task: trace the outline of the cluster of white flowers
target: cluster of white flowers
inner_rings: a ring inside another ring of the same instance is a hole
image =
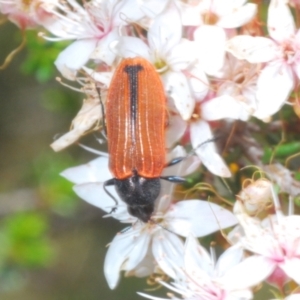
[[[101,89],[102,99],[105,106],[105,95],[116,67],[123,58],[142,57],[151,62],[160,76],[168,99],[169,123],[166,135],[166,142],[168,149],[186,139],[195,148],[195,156],[189,156],[179,164],[166,169],[163,175],[185,176],[195,171],[201,162],[212,174],[223,177],[231,177],[231,171],[219,153],[214,142],[199,145],[213,138],[213,130],[237,120],[251,124],[253,118],[270,123],[274,114],[280,111],[285,104],[292,104],[297,114],[299,104],[290,102],[292,92],[296,92],[300,82],[300,31],[296,28],[293,12],[299,17],[300,4],[296,1],[271,0],[267,7],[267,34],[258,16],[260,12],[259,5],[242,0],[94,0],[79,2],[75,0],[0,0],[0,11],[23,30],[34,27],[46,29],[38,35],[50,41],[71,40],[70,45],[61,52],[54,63],[65,79],[78,82],[87,96],[80,111],[73,121],[71,130],[50,145],[56,151],[61,150],[80,139],[86,132],[99,130],[102,118],[101,105],[96,89]],[[151,223],[141,223],[128,213],[125,204],[118,197],[114,189],[109,187],[109,191],[119,202],[117,211],[111,212],[114,202],[103,190],[103,183],[111,177],[108,167],[108,157],[103,155],[87,164],[65,170],[61,175],[76,184],[74,190],[84,200],[104,210],[107,214],[123,223],[132,224],[127,230],[117,234],[111,243],[105,259],[104,272],[110,288],[116,288],[122,270],[128,276],[144,277],[153,274],[166,274],[174,281],[170,284],[159,282],[184,299],[195,300],[212,300],[253,299],[253,294],[261,283],[268,282],[274,286],[273,291],[278,299],[300,300],[300,288],[283,288],[290,283],[300,285],[300,217],[293,213],[291,204],[288,216],[283,215],[278,198],[278,192],[288,193],[291,202],[300,192],[299,185],[288,170],[280,164],[265,165],[259,160],[263,148],[248,137],[241,142],[252,163],[268,174],[270,180],[264,179],[248,182],[236,198],[233,213],[217,204],[205,200],[193,199],[173,202],[173,184],[164,181]],[[226,231],[226,238],[231,246],[222,254],[217,263],[213,248],[210,255],[195,239],[235,225],[231,232]],[[169,153],[168,160],[186,155],[182,146],[177,146]],[[151,299],[162,299],[146,295],[140,294]],[[170,299],[180,299],[172,293]]]

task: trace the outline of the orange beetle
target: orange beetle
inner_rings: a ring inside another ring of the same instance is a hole
[[[177,176],[161,177],[163,169],[166,165],[165,134],[166,120],[166,99],[163,86],[159,76],[150,62],[143,58],[137,57],[124,59],[117,68],[112,79],[107,95],[106,110],[106,123],[109,157],[109,168],[114,177],[104,183],[104,190],[117,202],[105,187],[114,184],[119,197],[128,205],[129,213],[144,222],[148,222],[154,210],[154,204],[161,190],[160,179],[183,183],[184,179]],[[169,165],[179,162],[182,158],[172,161]]]

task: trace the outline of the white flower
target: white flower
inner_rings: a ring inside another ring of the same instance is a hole
[[[189,130],[191,143],[196,155],[197,155],[203,164],[209,171],[218,176],[225,177],[230,177],[231,173],[225,162],[221,156],[218,152],[217,148],[213,140],[213,134],[211,128],[209,124],[206,120],[207,116],[214,116],[215,113],[218,114],[218,111],[206,110],[206,114],[204,118],[202,108],[206,104],[206,101],[201,102],[196,102],[196,111],[193,117],[189,122],[185,122],[177,116],[171,116],[167,136],[167,144],[169,147],[172,146],[175,141],[179,140],[186,131]],[[199,116],[196,112],[199,111]]]
[[[194,40],[196,41],[197,49],[197,57],[201,66],[207,74],[214,75],[223,67],[225,55],[225,43],[227,38],[225,29],[237,28],[249,22],[256,15],[257,6],[252,3],[246,3],[245,5],[246,0],[239,1],[225,0],[203,0],[196,6],[190,8],[190,19],[191,21],[189,25],[199,26],[194,33]]]
[[[281,286],[284,280],[290,278],[300,285],[300,275],[299,271],[300,265],[300,216],[296,215],[283,216],[279,206],[279,202],[276,198],[274,191],[272,191],[275,208],[277,214],[266,218],[262,221],[248,216],[245,212],[241,203],[238,200],[235,205],[235,212],[243,229],[244,235],[240,236],[238,242],[246,249],[252,252],[254,255],[247,258],[238,266],[231,270],[232,281],[240,285],[241,288],[245,286],[244,279],[240,278],[241,271],[246,274],[251,285],[255,285],[266,279],[270,278],[272,283],[276,283]]]
[[[185,246],[184,259],[184,264],[183,268],[179,267],[174,262],[174,267],[177,271],[177,275],[175,281],[172,285],[164,284],[173,291],[182,295],[181,299],[198,300],[243,300],[252,299],[252,294],[249,288],[239,288],[239,286],[233,283],[231,286],[227,286],[225,282],[230,281],[229,271],[243,260],[243,249],[239,246],[235,246],[231,247],[224,252],[216,263],[214,255],[211,257],[204,247],[202,247],[194,237],[188,236]],[[140,293],[139,294],[150,299],[161,299]],[[241,273],[241,276],[245,278],[246,273]],[[179,299],[175,297],[171,299]]]
[[[119,272],[123,270],[128,274],[139,276],[142,267],[144,269],[143,277],[151,274],[158,268],[169,276],[174,278],[176,274],[173,269],[172,263],[165,259],[167,256],[171,261],[175,261],[180,265],[182,264],[183,250],[183,245],[182,241],[176,234],[186,236],[191,232],[198,236],[204,236],[220,229],[234,225],[237,222],[231,213],[214,204],[199,200],[193,200],[181,201],[175,204],[170,204],[170,198],[162,197],[158,200],[158,208],[152,218],[153,221],[158,220],[157,224],[152,222],[146,223],[137,222],[129,230],[116,236],[110,245],[107,254],[104,267],[105,275],[110,287],[113,288],[117,285],[119,278]],[[120,261],[115,261],[117,256]],[[147,273],[145,269],[145,264],[147,267]]]
[[[223,159],[218,152],[215,143],[212,141],[213,137],[211,129],[209,124],[206,120],[200,119],[190,123],[190,133],[191,141],[193,148],[203,164],[207,167],[209,171],[216,175],[223,177],[230,177],[231,173],[229,169]]]
[[[263,120],[268,121],[270,117],[278,111],[285,103],[296,84],[294,78],[300,78],[300,30],[296,32],[293,17],[285,1],[279,0],[272,0],[269,6],[268,15],[268,30],[271,38],[246,36],[237,36],[228,41],[227,46],[227,50],[240,59],[245,59],[251,63],[267,63],[258,78],[256,98],[257,98],[257,109],[253,115]]]
[[[145,58],[152,62],[161,76],[167,93],[174,101],[176,108],[184,120],[188,120],[190,118],[195,106],[195,100],[192,93],[189,78],[192,77],[199,79],[194,81],[193,86],[195,90],[204,97],[208,90],[208,82],[205,75],[195,62],[195,52],[193,42],[182,38],[182,27],[180,19],[180,15],[177,7],[171,3],[164,12],[155,18],[149,29],[147,36],[148,40],[147,44],[139,38],[131,37],[123,37],[115,46],[121,57],[131,57],[140,56]],[[186,73],[192,75],[187,78]]]
[[[33,0],[29,1],[15,0],[0,0],[0,12],[8,16],[8,19],[14,23],[22,29],[27,29],[37,27],[38,25],[46,22],[50,24],[50,23],[54,22],[54,15],[48,12],[45,8],[47,5],[47,7],[55,5],[59,0]]]
[[[138,0],[137,2],[140,8],[145,14],[147,16],[152,19],[153,19],[158,15],[162,13],[170,2],[170,0]]]
[[[161,197],[158,201],[158,208],[152,219],[159,220],[159,224],[153,223],[135,223],[130,229],[123,233],[117,234],[111,243],[105,259],[104,272],[110,288],[115,288],[119,280],[120,275],[119,271],[125,271],[125,275],[138,276],[138,277],[147,276],[159,270],[161,270],[172,278],[176,278],[176,272],[172,266],[175,261],[178,265],[182,265],[183,249],[183,245],[182,241],[176,234],[186,237],[192,232],[197,236],[204,236],[220,229],[234,225],[236,221],[229,211],[223,209],[217,205],[199,200],[193,200],[181,201],[175,204],[170,204],[170,200],[165,197]]]
[[[75,79],[76,73],[89,59],[100,60],[111,66],[115,58],[115,53],[111,50],[109,46],[111,42],[119,38],[118,30],[120,26],[124,26],[133,21],[139,20],[143,15],[136,4],[136,0],[128,0],[120,1],[116,0],[96,1],[85,2],[84,7],[80,5],[74,0],[69,0],[65,1],[61,1],[56,7],[49,11],[57,16],[58,20],[53,24],[44,24],[42,25],[60,40],[77,40],[62,51],[55,62],[55,64],[64,77],[72,80]]]
[[[254,216],[263,211],[268,206],[272,203],[272,192],[271,194],[272,183],[265,179],[261,178],[255,181],[248,181],[247,184],[240,192],[237,196],[237,199],[242,202],[246,212],[250,215]],[[245,182],[242,184],[245,185]]]
[[[216,94],[202,104],[201,109],[202,117],[209,121],[212,121],[224,119],[237,119],[245,121],[256,111],[256,85],[258,74],[257,67],[244,60],[243,61],[236,59],[233,55],[227,54],[224,66],[219,75],[214,81],[214,85],[216,90]]]
[[[247,3],[246,4],[247,0],[234,1],[230,0],[200,0],[198,5],[193,6],[189,6],[190,20],[189,26],[200,26],[204,24],[217,26],[228,29],[237,28],[249,22],[255,15],[257,11],[257,5],[251,3]]]
[[[128,214],[125,203],[119,199],[113,187],[109,187],[109,191],[118,201],[117,210],[109,215],[124,223],[134,223],[127,231],[116,235],[109,248],[106,256],[104,269],[106,278],[111,288],[115,288],[120,278],[120,271],[124,270],[126,275],[147,276],[159,269],[172,277],[176,275],[170,262],[165,260],[166,256],[180,264],[183,256],[183,244],[181,240],[176,234],[187,237],[191,232],[196,236],[204,236],[223,228],[236,224],[236,220],[232,213],[215,204],[199,200],[190,200],[171,203],[173,184],[162,180],[162,186],[161,193],[156,202],[156,209],[149,223],[143,223]],[[111,178],[108,168],[108,161],[106,157],[100,157],[87,164],[65,170],[62,175],[77,185],[73,189],[83,199],[109,213],[114,205],[114,201],[103,191],[103,182]],[[184,176],[187,172],[192,172],[197,168],[197,164],[193,164],[195,157],[189,157],[181,163],[173,166],[163,176],[171,174]],[[182,156],[182,151],[179,147],[175,156]],[[189,168],[192,164],[193,168]]]
[[[275,164],[265,165],[263,167],[264,171],[267,173],[269,178],[276,183],[279,187],[281,192],[283,192],[287,193],[293,197],[299,196],[300,192],[300,183],[295,176],[294,172],[290,170],[281,164],[279,163],[273,163]]]
[[[175,4],[178,8],[181,18],[182,25],[190,25],[194,23],[198,24],[199,19],[199,15],[194,14],[191,14],[192,9],[194,9],[195,5],[187,3],[189,1],[181,0],[137,0],[141,10],[145,13],[145,15],[152,19],[153,19],[163,12],[170,4],[171,3]],[[191,17],[196,18],[196,21],[191,21]]]

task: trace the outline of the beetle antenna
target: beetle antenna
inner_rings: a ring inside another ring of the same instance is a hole
[[[104,105],[102,100],[101,93],[101,89],[98,87],[96,87],[97,92],[99,97],[101,110],[102,114],[102,123],[103,133],[102,131],[103,136],[107,139],[107,130],[105,122],[105,117],[106,119]]]
[[[130,226],[126,227],[120,231],[120,235],[121,234],[125,233],[133,227],[131,224]]]
[[[165,167],[169,167],[179,163],[182,161],[183,161],[189,157],[196,154],[197,149],[198,149],[205,144],[216,140],[221,138],[220,136],[218,137],[214,137],[205,141],[201,143],[186,155],[185,156],[177,157],[168,162]],[[179,177],[177,179],[176,176],[171,176],[163,177],[162,175],[161,179],[164,179],[173,182],[181,183],[185,180]]]
[[[106,152],[100,151],[87,146],[81,143],[77,143],[78,146],[84,149],[89,152],[105,157],[109,157],[108,153]]]
[[[114,196],[108,191],[107,186],[114,185],[114,179],[112,179],[105,181],[103,184],[103,188],[106,193],[115,203],[115,205],[110,212],[110,214],[116,211],[118,204],[118,202]]]
[[[222,138],[221,136],[215,136],[217,137],[213,137],[201,143],[194,148],[191,152],[186,155],[186,157],[188,157],[194,155],[199,148],[204,145],[208,143],[213,142]]]

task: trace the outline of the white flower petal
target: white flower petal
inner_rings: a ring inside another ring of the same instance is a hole
[[[190,233],[197,237],[201,237],[231,226],[237,224],[237,220],[235,216],[229,211],[216,204],[207,201],[197,200],[188,200],[184,201],[180,201],[173,205],[171,209],[167,212],[166,217],[168,221],[168,229],[178,234],[187,237]]]
[[[201,163],[198,157],[197,157],[193,155],[188,155],[182,146],[178,145],[172,150],[171,154],[167,154],[167,162],[171,162],[174,159],[179,158],[183,158],[181,161],[171,166],[166,167],[163,172],[163,176],[186,176],[192,173],[199,167]]]
[[[172,199],[170,195],[172,195],[173,194],[174,184],[170,183],[170,182],[165,180],[161,180],[161,190],[159,195],[156,201],[155,206],[155,212],[154,217],[158,217],[158,219],[164,217],[165,212],[168,211],[169,208],[171,204]]]
[[[213,75],[222,68],[224,64],[225,54],[225,46],[226,36],[225,32],[222,28],[217,26],[203,25],[196,29],[194,33],[194,39],[196,43],[197,56],[199,61],[200,65],[207,74]]]
[[[237,99],[229,95],[224,95],[217,97],[204,102],[201,106],[201,113],[203,118],[209,121],[225,119],[226,118],[247,121],[250,115],[245,106]]]
[[[251,290],[247,289],[244,289],[240,290],[228,291],[229,294],[227,295],[225,299],[228,300],[252,300],[253,298],[253,294]]]
[[[131,227],[128,231],[120,234],[117,234],[111,243],[106,255],[104,263],[104,273],[107,281],[110,288],[113,289],[117,286],[120,276],[120,272],[123,268],[128,258],[135,260],[131,256],[134,250],[136,255],[139,249],[144,254],[144,249],[139,248],[144,246],[148,243],[149,244],[149,235],[140,235],[140,230],[135,230]],[[142,240],[142,243],[140,243],[136,240]],[[139,243],[139,247],[137,246]],[[148,244],[146,248],[148,248]]]
[[[207,10],[211,9],[215,13],[221,17],[229,14],[235,11],[235,10],[239,10],[244,5],[247,0],[233,0],[235,1],[229,0],[214,0],[213,2],[210,0],[204,0],[203,3],[203,4],[207,4],[206,5],[205,9]]]
[[[300,79],[300,61],[298,64],[297,62],[294,66],[294,70],[296,74],[296,75],[298,78],[299,81]]]
[[[294,236],[300,239],[300,230],[299,226],[300,222],[300,215],[290,215],[284,218],[284,226],[285,230]],[[300,245],[298,245],[297,254],[298,255],[300,255]],[[294,250],[296,250],[295,248]]]
[[[275,63],[276,62],[267,65],[262,71],[258,79],[257,86],[257,111],[253,115],[258,118],[264,120],[276,113],[284,104],[287,100],[294,86],[293,74],[290,66],[283,64],[279,62]]]
[[[284,300],[300,300],[300,294],[295,294],[291,295],[285,298]]]
[[[224,177],[230,177],[231,175],[230,171],[224,161],[221,157],[217,152],[214,142],[206,142],[213,138],[210,127],[207,122],[202,120],[197,120],[199,121],[191,123],[190,128],[191,142],[194,149],[196,149],[196,153],[199,157],[204,165],[209,169],[209,171],[216,175]]]
[[[152,244],[152,251],[157,263],[162,270],[169,276],[176,279],[176,272],[174,269],[172,261],[176,263],[179,267],[183,265],[183,261],[184,247],[182,240],[175,234],[162,229],[156,232],[153,237]]]
[[[121,38],[117,41],[113,43],[114,44],[110,47],[115,48],[119,55],[125,58],[132,57],[132,58],[138,56],[143,57],[149,60],[150,60],[150,51],[148,46],[140,39],[139,38],[126,36]]]
[[[194,96],[197,100],[201,100],[204,99],[207,94],[209,90],[209,81],[206,75],[198,62],[196,65],[195,63],[190,71],[189,69],[189,76],[190,76],[189,80],[191,87],[192,92]]]
[[[162,53],[166,53],[170,50],[176,45],[178,44],[181,38],[182,30],[180,15],[178,9],[175,4],[171,2],[167,9],[160,15],[156,18],[155,18],[153,23],[150,27],[148,33],[148,39],[150,48],[154,50],[154,52]]]
[[[135,269],[126,272],[125,275],[126,277],[131,276],[139,277],[140,278],[149,276],[155,272],[155,267],[154,263],[155,261],[153,255],[149,246],[147,246],[147,253],[142,261],[133,268]]]
[[[200,11],[199,12],[198,6],[191,5],[186,3],[182,1],[179,1],[175,3],[178,5],[181,16],[182,24],[184,26],[199,26],[203,24]]]
[[[178,115],[170,115],[169,118],[168,122],[168,126],[166,129],[166,147],[170,149],[184,134],[187,128],[187,122],[186,122]]]
[[[114,41],[118,40],[119,37],[118,28],[116,28],[113,30],[107,35],[99,40],[97,44],[95,49],[91,55],[91,58],[97,60],[101,60],[107,64],[107,65],[111,66],[115,60],[116,54],[114,50],[110,48],[110,44]]]
[[[278,47],[275,42],[270,39],[263,37],[255,37],[244,35],[240,35],[234,37],[228,41],[227,40],[226,46],[226,50],[232,54],[239,59],[244,59],[252,63],[258,63],[271,61],[272,59],[276,58]]]
[[[128,23],[132,23],[136,21],[141,19],[145,14],[137,4],[137,0],[124,0],[120,1],[116,0],[118,1],[114,1],[113,5],[114,5],[113,9],[114,15],[114,26],[124,25],[128,25]]]
[[[175,158],[180,157],[185,157],[187,154],[185,148],[183,146],[177,145],[176,147],[172,149],[172,151],[167,153],[167,161],[170,161]]]
[[[218,176],[225,177],[231,177],[231,173],[225,162],[221,156],[216,152],[211,151],[210,148],[212,147],[207,147],[206,150],[197,151],[197,153],[202,162],[207,168],[209,171]]]
[[[170,298],[162,298],[149,295],[144,293],[138,292],[137,293],[137,294],[145,298],[151,299],[154,300],[170,300]],[[171,300],[178,300],[176,299],[180,300],[178,298],[174,298]],[[297,300],[296,298],[295,300]]]
[[[114,72],[97,72],[89,68],[85,67],[83,67],[83,70],[93,79],[98,82],[106,86],[107,87],[109,87],[111,79],[112,79],[113,73]]]
[[[51,21],[41,22],[41,25],[48,31],[53,35],[56,36],[67,39],[68,41],[70,38],[70,37],[75,39],[76,37],[76,36],[71,34],[71,37],[69,30],[66,30],[66,26],[68,29],[68,21],[60,19],[61,18],[51,18]]]
[[[228,241],[232,244],[238,244],[236,243],[240,242],[241,238],[245,236],[245,233],[243,227],[239,225],[237,225],[231,230],[227,236]]]
[[[299,80],[300,78],[300,63],[299,58],[294,65],[294,69],[298,78]],[[298,45],[300,44],[300,30],[299,28],[295,35],[294,40],[295,40],[295,44]]]
[[[295,257],[291,258],[286,258],[284,262],[278,266],[292,279],[298,284],[300,284],[300,274],[299,270],[300,266],[300,260],[298,257]],[[299,225],[298,223],[297,227]]]
[[[91,54],[94,50],[96,46],[97,40],[95,39],[87,39],[83,40],[78,40],[74,42],[61,52],[58,56],[55,62],[56,67],[61,73],[64,77],[70,80],[74,80],[78,70],[83,67],[85,63],[89,60]]]
[[[256,81],[255,84],[245,87],[241,94],[243,103],[246,107],[247,112],[252,115],[254,111],[255,111],[257,107],[256,102],[256,90],[257,92]]]
[[[300,185],[298,180],[294,178],[294,176],[292,172],[287,168],[281,164],[279,163],[272,163],[274,164],[266,165],[263,170],[267,173],[269,178],[280,187],[281,191],[289,194],[293,197],[295,197],[300,194]]]
[[[166,63],[172,71],[178,72],[185,69],[196,61],[196,54],[195,43],[186,39],[181,39],[180,42],[171,49],[166,57]]]
[[[112,176],[109,170],[108,165],[108,157],[99,157],[86,164],[84,164],[74,167],[69,168],[63,171],[60,175],[72,182],[76,184],[90,183],[95,182],[103,182],[113,177]]]
[[[242,261],[244,254],[243,249],[240,245],[236,245],[226,249],[219,258],[215,267],[215,271],[217,276],[220,277],[224,276],[228,270],[235,266]]]
[[[53,35],[67,40],[72,39],[90,38],[95,32],[91,26],[91,19],[90,15],[86,9],[76,1],[68,1],[68,3],[58,3],[58,1],[45,1],[40,5],[41,9],[45,8],[44,14],[48,12],[49,16],[45,18],[45,16],[41,16],[41,24]],[[99,30],[96,30],[98,34],[102,35],[103,31]],[[60,13],[64,10],[64,14]],[[38,11],[40,9],[34,8]],[[48,8],[46,3],[49,4]],[[56,13],[52,12],[56,11]]]
[[[271,0],[268,11],[268,18],[267,23],[268,27],[268,31],[271,37],[275,40],[279,42],[285,41],[292,37],[295,33],[295,25],[293,17],[289,7],[287,1],[281,0]]]
[[[174,100],[174,103],[183,120],[189,120],[194,110],[195,102],[194,98],[192,97],[191,93],[187,79],[183,73],[170,71],[165,74],[161,75],[163,79],[165,88],[169,93],[170,97]]]
[[[112,198],[103,190],[103,183],[87,183],[85,184],[77,185],[72,188],[78,196],[90,204],[95,206],[99,208],[108,213],[112,212],[111,211],[116,205]],[[127,222],[129,223],[134,221],[136,219],[129,215],[127,211],[127,207],[125,203],[119,199],[114,187],[108,187],[109,192],[113,195],[118,202],[117,210],[110,215],[122,222]]]
[[[196,280],[202,277],[202,281],[204,278],[208,278],[213,275],[213,270],[214,266],[210,256],[206,249],[200,245],[198,241],[193,235],[189,235],[186,240],[185,245],[184,259],[185,267],[187,274],[193,274],[193,276],[197,276]]]
[[[201,163],[201,161],[197,156],[193,155],[191,156],[187,155],[187,157],[183,159],[179,166],[177,173],[179,176],[183,176],[183,177],[193,173],[194,172],[200,167]],[[171,172],[173,171],[169,171],[171,176]],[[171,170],[172,167],[170,167],[170,170]],[[174,172],[172,173],[173,175],[174,173]]]
[[[235,28],[240,27],[245,24],[249,22],[256,15],[257,9],[257,5],[253,3],[248,3],[245,5],[240,7],[233,10],[231,14],[223,15],[217,23],[218,26],[225,28]]]
[[[165,9],[167,4],[168,4],[168,0],[137,0],[137,2],[140,8],[149,18],[154,19],[157,15],[161,14],[164,9]]]
[[[260,283],[268,277],[274,270],[276,265],[272,261],[261,256],[255,255],[247,258],[239,264],[229,270],[226,274],[222,279],[223,286],[227,289],[242,289],[251,287],[256,285]],[[241,276],[241,274],[247,274],[247,276]]]
[[[137,232],[134,237],[130,238],[132,239],[132,244],[134,244],[134,248],[131,250],[125,263],[122,269],[127,271],[131,271],[132,270],[140,264],[144,259],[149,249],[150,239],[151,239],[151,235],[147,233],[142,234],[139,228],[139,233],[137,229]]]

